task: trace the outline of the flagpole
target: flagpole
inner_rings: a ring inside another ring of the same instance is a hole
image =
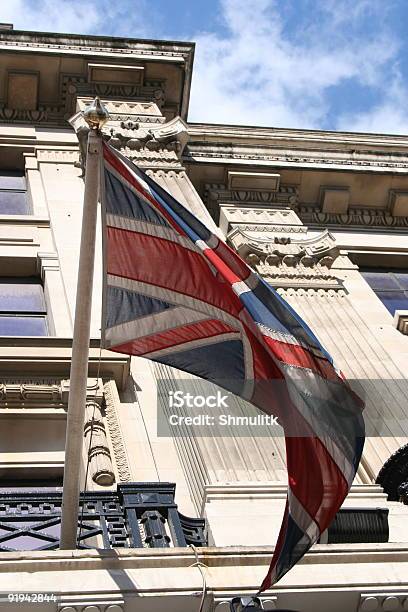
[[[66,434],[60,544],[61,549],[76,549],[80,489],[80,479],[84,433],[84,425],[86,402],[91,312],[98,196],[99,189],[100,159],[102,148],[102,138],[100,129],[110,116],[97,99],[81,114],[90,127],[87,144],[84,199],[77,288],[71,364]]]

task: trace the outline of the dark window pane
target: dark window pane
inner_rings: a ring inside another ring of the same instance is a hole
[[[408,310],[408,292],[398,291],[393,291],[389,292],[383,291],[385,292],[377,292],[377,295],[382,302],[384,304],[391,314],[394,314],[396,310]]]
[[[4,277],[0,279],[0,312],[32,312],[45,313],[46,311],[42,287],[38,280],[26,279],[9,279]]]
[[[45,317],[17,316],[8,316],[2,315],[0,318],[0,336],[44,336],[48,335],[47,325]]]
[[[408,273],[404,272],[400,272],[396,273],[392,273],[401,288],[404,289],[408,290]]]
[[[398,290],[399,286],[396,279],[388,272],[370,272],[362,271],[361,273],[370,286],[374,291],[381,290],[394,289]]]
[[[26,181],[25,176],[18,172],[6,171],[2,171],[4,172],[0,172],[0,189],[22,190],[26,190]]]
[[[0,191],[0,214],[8,214],[12,215],[25,214],[29,214],[28,200],[25,192]]]

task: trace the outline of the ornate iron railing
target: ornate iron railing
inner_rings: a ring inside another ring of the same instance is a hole
[[[175,501],[175,485],[170,483],[128,483],[117,485],[117,492],[82,492],[78,520],[78,548],[114,548],[186,546],[190,544],[201,547],[207,543],[204,519],[190,518],[179,513]],[[54,550],[59,548],[61,516],[62,491],[46,489],[20,491],[14,490],[0,492],[0,551],[33,550]]]

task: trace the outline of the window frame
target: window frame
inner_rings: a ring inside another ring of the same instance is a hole
[[[376,296],[381,302],[391,316],[395,316],[395,313],[402,310],[408,309],[408,281],[406,287],[403,286],[397,276],[398,275],[406,275],[408,280],[408,270],[403,268],[398,268],[360,267],[359,271],[365,281]],[[375,286],[381,283],[370,281],[369,276],[375,274],[379,276],[381,275],[391,280],[395,287],[387,287]],[[395,297],[400,296],[401,300],[404,304],[393,307],[391,297],[389,297],[387,301],[385,294],[395,294]]]
[[[32,215],[33,211],[31,203],[28,192],[27,178],[24,173],[16,170],[10,170],[0,169],[0,203],[1,201],[1,193],[19,193],[24,194],[25,198],[25,203],[26,207],[24,212],[2,212],[0,207],[0,216],[17,216]],[[13,178],[11,177],[24,179],[25,188],[7,188],[2,186],[2,178]]]
[[[29,285],[33,285],[41,287],[41,291],[42,309],[34,310],[3,309],[1,305],[1,290],[0,293],[0,321],[6,318],[25,319],[36,319],[44,321],[44,329],[45,333],[41,335],[35,335],[24,333],[19,335],[19,337],[23,337],[28,336],[41,338],[50,336],[50,327],[48,317],[47,306],[44,289],[43,285],[40,278],[36,276],[23,276],[19,277],[5,276],[0,276],[0,291],[3,284]],[[5,335],[0,332],[0,337],[16,337],[15,334],[11,335]]]

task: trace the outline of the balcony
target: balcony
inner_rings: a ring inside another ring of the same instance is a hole
[[[205,519],[190,518],[183,515],[178,511],[175,501],[175,484],[167,483],[127,483],[118,485],[116,492],[92,492],[82,493],[79,511],[77,549],[98,548],[102,549],[121,548],[158,548],[195,546],[199,547],[207,544],[205,525]],[[62,495],[61,489],[14,490],[0,492],[0,551],[55,550],[59,548]]]

